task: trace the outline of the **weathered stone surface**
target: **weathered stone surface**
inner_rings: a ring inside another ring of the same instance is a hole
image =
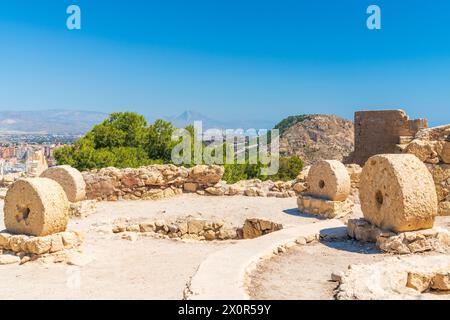
[[[68,222],[69,214],[68,216],[69,203],[66,195],[62,187],[56,181],[46,178],[29,178],[18,180],[9,188],[5,199],[4,212],[4,219],[7,230],[14,233],[39,236],[43,236],[58,232],[65,231]]]
[[[268,196],[284,198],[295,197],[297,193],[306,188],[305,181],[281,181],[273,182],[269,180],[263,181],[256,179],[240,181],[231,185],[221,180],[224,169],[219,166],[197,166],[189,169],[172,165],[152,165],[145,167],[130,169],[105,168],[98,170],[93,170],[82,173],[86,183],[86,191],[88,199],[115,201],[120,200],[157,200],[178,195],[184,192],[218,196],[229,195],[229,196],[242,195],[264,197]]]
[[[446,254],[429,256],[423,255],[413,255],[398,257],[386,258],[378,262],[366,264],[351,265],[340,278],[336,294],[338,300],[346,299],[363,300],[404,300],[408,299],[423,300],[449,299],[448,295],[443,295],[432,293],[428,290],[432,285],[434,276],[440,273],[444,274],[448,272],[450,264],[450,256]]]
[[[409,143],[405,148],[404,152],[408,153],[413,154],[423,162],[434,163],[439,163],[438,153],[442,148],[442,143],[438,141],[429,141],[416,139]]]
[[[296,193],[300,193],[305,191],[306,189],[307,191],[307,184],[303,182],[298,182],[293,185],[293,189]]]
[[[2,248],[8,250],[10,249],[10,244],[9,244],[11,236],[12,235],[3,231],[1,231],[0,234],[0,248]]]
[[[82,244],[83,238],[82,234],[75,231],[76,232],[61,232],[60,234],[62,238],[63,244],[66,249],[74,248],[79,246]]]
[[[162,219],[154,221],[147,220],[140,222],[140,223],[134,220],[126,219],[120,218],[122,219],[117,219],[113,222],[112,231],[115,233],[126,233],[125,238],[129,239],[131,233],[153,233],[159,237],[177,238],[193,240],[205,240],[209,241],[214,240],[225,240],[237,238],[236,228],[226,227],[224,221],[219,219],[207,220],[190,218],[186,219],[179,218],[175,220],[171,220],[167,221]],[[267,225],[263,225],[263,229],[268,227]]]
[[[196,192],[198,188],[198,184],[196,183],[190,182],[186,182],[185,184],[184,182],[184,187],[183,187],[186,192]]]
[[[318,215],[324,218],[339,218],[343,217],[352,212],[353,205],[352,201],[334,201],[318,198],[303,194],[300,194],[297,199],[297,205],[300,212],[311,214]]]
[[[69,204],[69,216],[71,217],[80,218],[84,218],[96,212],[97,205],[97,201],[95,200],[83,200],[85,201],[81,201]]]
[[[243,239],[251,239],[282,229],[282,225],[269,221],[262,219],[256,218],[246,219],[246,220],[242,228]]]
[[[450,164],[450,141],[447,141],[442,144],[442,147],[439,153],[439,155],[441,159],[444,163]]]
[[[194,219],[187,221],[188,229],[188,233],[191,234],[197,234],[201,232],[205,226],[206,222],[205,220]]]
[[[347,232],[349,237],[360,241],[369,242],[377,242],[377,240],[381,235],[386,234],[386,236],[395,236],[395,233],[391,232],[384,231],[363,219],[349,219],[347,223]]]
[[[415,155],[405,154],[388,154],[372,156],[365,164],[361,176],[359,195],[364,218],[373,224],[383,229],[387,229],[398,232],[432,228],[437,210],[437,197],[432,176],[423,163]]]
[[[220,187],[209,187],[204,190],[208,193],[208,194],[217,196],[221,196],[225,194],[225,189],[223,187],[219,186]]]
[[[355,126],[355,146],[352,158],[353,162],[363,165],[370,157],[377,154],[398,153],[398,145],[400,141],[400,137],[408,136],[413,137],[420,129],[427,128],[428,124],[426,119],[422,119],[410,120],[406,113],[402,110],[375,110],[371,111],[361,111],[355,112],[354,120]]]
[[[431,288],[435,290],[444,291],[450,291],[450,268],[445,272],[439,272],[434,275],[431,282]]]
[[[17,235],[1,232],[0,234],[2,239],[8,239],[8,242],[3,241],[0,245],[0,249],[12,251],[18,254],[31,254],[40,255],[48,253],[52,253],[62,251],[65,249],[69,249],[79,247],[81,244],[83,239],[82,235],[76,232],[62,232],[44,236],[37,236]]]
[[[363,219],[350,219],[347,223],[347,230],[348,236],[360,241],[371,242],[376,242],[378,248],[384,252],[395,254],[408,254],[419,253],[428,251],[441,252],[447,252],[450,247],[450,232],[441,228],[437,228],[407,232],[396,233],[380,229]]]
[[[16,256],[17,255],[7,254],[0,254],[0,265],[16,264],[20,263],[20,257]]]
[[[429,289],[430,286],[432,281],[432,274],[420,272],[410,272],[408,273],[407,282],[407,287],[414,289],[422,293]]]
[[[51,237],[47,236],[45,237],[36,237],[30,238],[27,242],[27,251],[33,254],[37,254],[38,255],[46,253],[50,251],[52,245],[52,241]]]
[[[202,185],[208,186],[209,185],[213,185],[219,182],[223,175],[225,169],[221,166],[213,165],[207,166],[209,165],[197,165],[190,170],[189,175],[189,180],[196,182]]]
[[[351,184],[350,178],[347,170],[343,164],[336,160],[323,160],[313,165],[309,171],[307,179],[308,187],[308,193],[316,197],[322,197],[329,200],[338,201],[344,201],[349,196]]]
[[[360,177],[362,172],[362,168],[357,164],[348,164],[344,166],[346,167],[346,168],[350,177],[351,185],[352,188],[359,188]]]
[[[155,226],[154,222],[150,221],[146,221],[148,222],[143,222],[139,224],[140,232],[153,232],[155,230]],[[118,231],[121,232],[122,232],[127,228],[123,226],[122,231]],[[113,231],[114,233],[114,230]]]
[[[86,184],[82,175],[78,170],[70,166],[66,165],[59,166],[51,167],[41,173],[41,177],[49,178],[57,182],[61,185],[65,192],[69,201],[72,202],[77,202],[85,199],[86,195]]]

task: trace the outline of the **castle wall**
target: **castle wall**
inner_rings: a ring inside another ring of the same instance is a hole
[[[355,126],[355,148],[352,159],[356,163],[363,165],[368,158],[376,154],[391,153],[399,153],[397,145],[403,140],[414,136],[420,129],[428,127],[427,119],[422,119],[410,120],[406,113],[402,110],[378,110],[376,111],[361,111],[355,112],[354,122]]]

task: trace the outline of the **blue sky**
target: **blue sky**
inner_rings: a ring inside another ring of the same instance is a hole
[[[403,108],[413,117],[427,117],[432,124],[450,123],[450,0],[371,0],[258,1],[250,0],[171,0],[160,1],[52,0],[0,0],[0,110],[28,110],[57,108],[108,112],[130,110],[154,117],[177,114],[187,109],[193,109],[218,120],[244,119],[277,121],[288,115],[307,113],[329,113],[351,118],[357,109]],[[382,30],[371,31],[366,28],[366,9],[371,4],[380,5],[382,12]],[[70,31],[66,27],[66,7],[71,4],[79,5],[82,12],[82,29]]]

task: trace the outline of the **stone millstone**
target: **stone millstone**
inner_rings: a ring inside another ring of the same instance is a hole
[[[361,175],[359,195],[364,218],[371,223],[383,229],[388,229],[395,232],[401,232],[432,228],[437,211],[437,196],[432,176],[425,166],[416,156],[409,154],[384,154],[370,157],[364,167]]]
[[[8,190],[5,198],[4,211],[4,222],[7,230],[12,233],[36,236],[44,236],[59,232],[65,231],[66,229],[69,217],[68,213],[69,203],[66,195],[62,187],[56,181],[46,178],[29,178],[16,181]]]
[[[347,168],[340,162],[336,160],[323,160],[312,166],[309,170],[307,180],[309,187],[308,193],[314,196],[328,199],[334,201],[344,201],[350,195],[351,183]]]
[[[44,171],[40,176],[42,177],[49,178],[57,182],[61,185],[65,192],[69,201],[72,202],[77,202],[85,199],[86,195],[86,184],[82,175],[78,170],[70,166],[65,165],[58,166],[52,167]]]

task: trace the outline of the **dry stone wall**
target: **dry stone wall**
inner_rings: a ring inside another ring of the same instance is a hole
[[[433,177],[434,182],[439,203],[439,215],[450,215],[450,125],[443,126],[435,127],[420,130],[416,135],[414,140],[407,144],[403,148],[404,152],[413,154],[426,164]]]
[[[107,200],[111,201],[122,200],[155,200],[169,197],[183,193],[196,193],[200,195],[209,195],[218,196],[227,195],[231,196],[236,195],[285,198],[295,196],[306,189],[304,176],[291,181],[262,181],[257,179],[242,181],[230,185],[221,179],[224,173],[224,167],[215,165],[201,165],[190,168],[180,167],[173,165],[152,165],[138,168],[119,169],[111,167],[82,172],[86,185],[86,198],[93,200]]]

